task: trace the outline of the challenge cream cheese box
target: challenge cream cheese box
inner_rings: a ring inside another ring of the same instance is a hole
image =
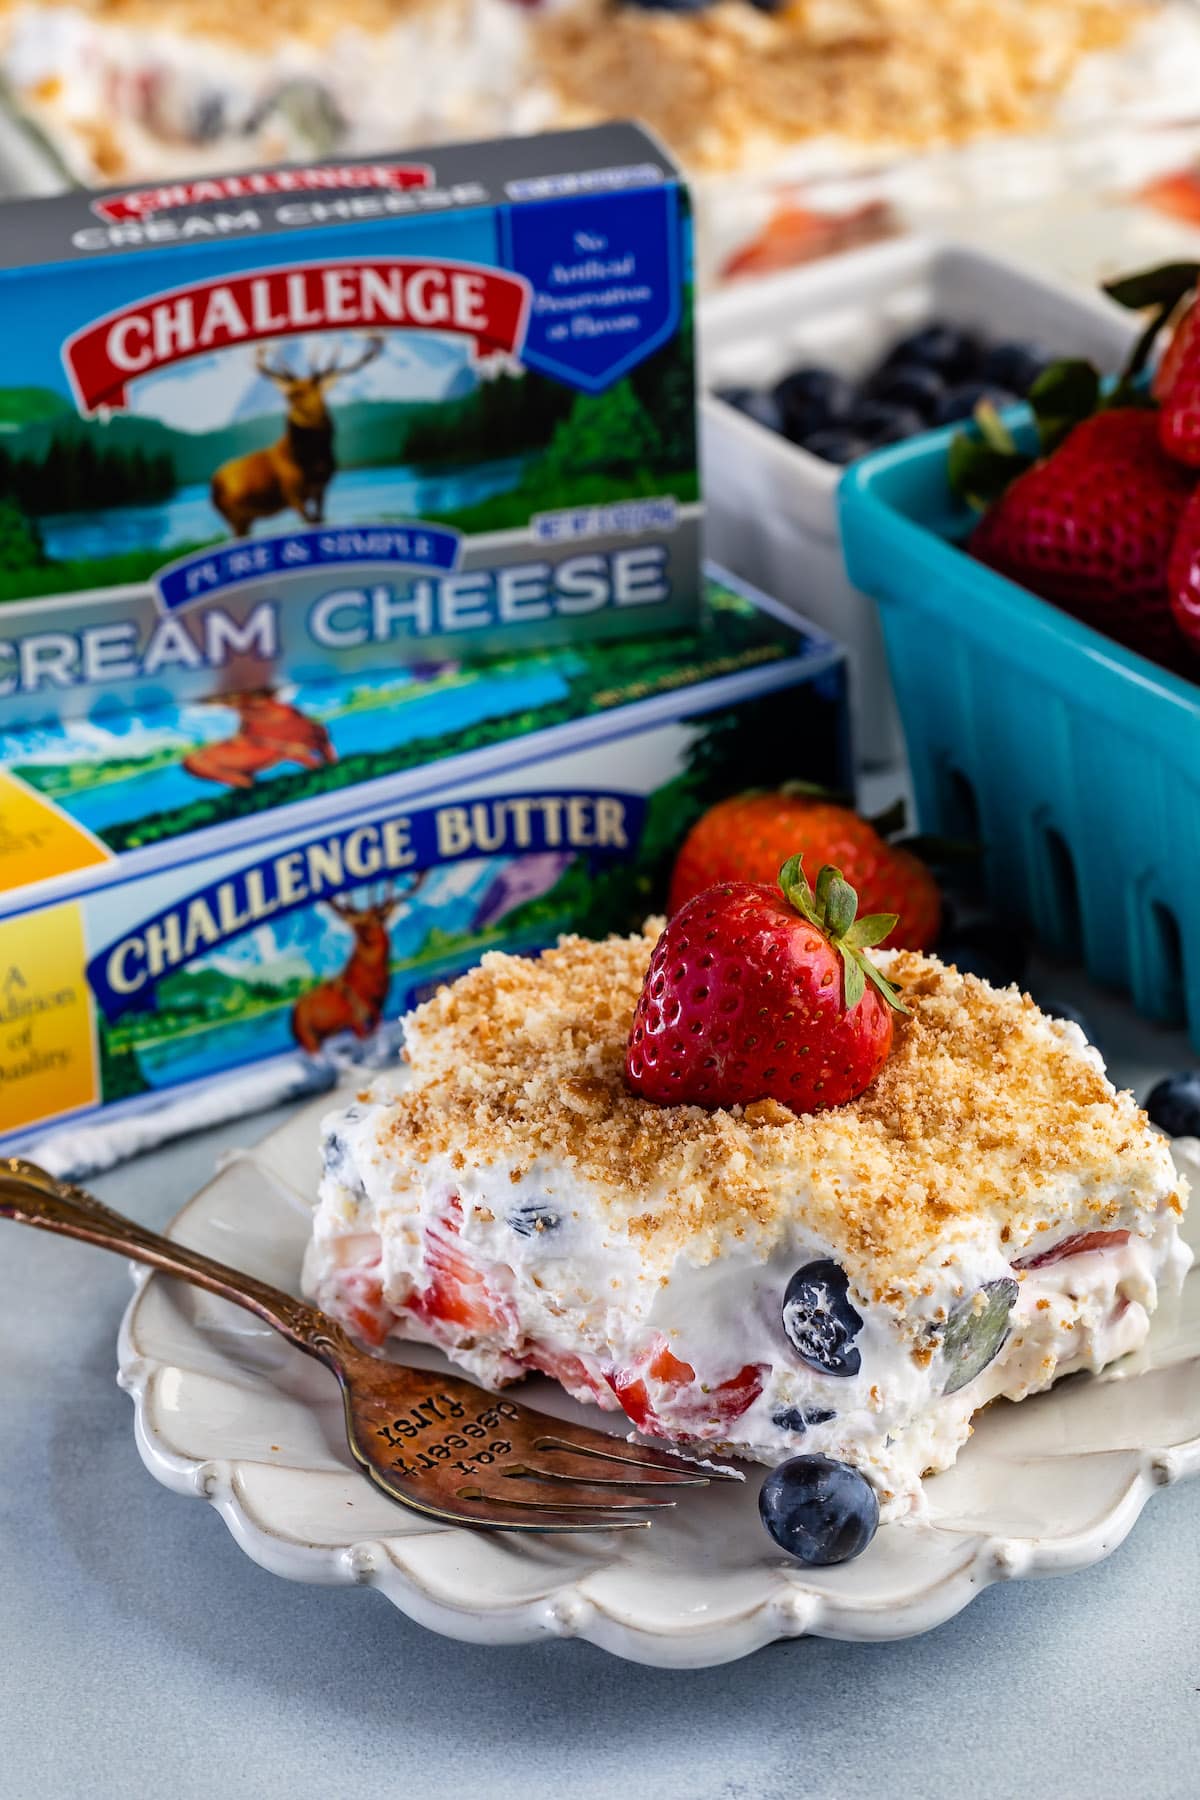
[[[386,674],[272,689],[7,733],[0,773],[0,1146],[9,1150],[50,1121],[89,1116],[106,1107],[143,1107],[252,1063],[386,1046],[397,1018],[492,947],[534,952],[565,931],[627,930],[663,904],[673,856],[687,828],[710,803],[747,787],[794,776],[842,786],[849,771],[844,654],[817,630],[798,629],[714,571],[708,579],[711,621],[704,631],[547,649],[481,663],[429,659]]]
[[[147,708],[173,699],[399,666],[417,657],[474,655],[695,626],[701,602],[692,325],[692,245],[688,196],[673,166],[637,127],[619,126],[411,153],[400,159],[282,168],[126,191],[0,205],[0,724],[89,712],[100,700]]]

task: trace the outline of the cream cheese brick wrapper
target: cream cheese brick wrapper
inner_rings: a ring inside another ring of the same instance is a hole
[[[882,1075],[853,1104],[799,1117],[772,1100],[726,1111],[658,1107],[630,1094],[622,1078],[626,1036],[659,924],[639,936],[595,942],[572,936],[534,962],[495,953],[409,1017],[406,1068],[324,1121],[324,1174],[305,1271],[305,1290],[368,1344],[396,1335],[435,1343],[474,1377],[498,1387],[536,1369],[651,1435],[774,1464],[804,1449],[861,1467],[891,1518],[919,1505],[921,1476],[953,1464],[977,1410],[998,1395],[1019,1400],[1076,1370],[1098,1370],[1141,1345],[1159,1299],[1177,1293],[1191,1258],[1178,1233],[1187,1187],[1130,1094],[1115,1091],[1077,1025],[1049,1018],[1014,988],[1002,991],[913,952],[880,956],[909,1007]]]

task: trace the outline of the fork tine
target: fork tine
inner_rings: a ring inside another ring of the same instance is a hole
[[[623,1515],[638,1516],[649,1510],[664,1510],[673,1508],[677,1504],[674,1500],[636,1499],[626,1504],[602,1494],[593,1499],[586,1497],[593,1491],[582,1487],[578,1490],[579,1498],[572,1494],[555,1495],[552,1499],[518,1499],[507,1495],[493,1494],[476,1487],[464,1487],[457,1490],[456,1497],[463,1500],[542,1513],[576,1512],[586,1515],[603,1515],[617,1519]]]
[[[498,1472],[504,1479],[535,1479],[541,1482],[576,1486],[583,1485],[601,1490],[627,1491],[702,1487],[708,1485],[708,1475],[658,1470],[653,1468],[631,1473],[627,1476],[600,1474],[585,1470],[573,1469],[554,1470],[526,1464],[506,1466]],[[626,1465],[637,1471],[639,1465]]]
[[[608,1461],[632,1468],[657,1471],[665,1475],[674,1475],[682,1484],[695,1482],[699,1476],[705,1481],[739,1481],[743,1478],[736,1472],[689,1463],[681,1453],[660,1450],[638,1443],[629,1444],[620,1439],[603,1437],[604,1449],[597,1441],[603,1435],[581,1427],[578,1437],[570,1426],[562,1426],[561,1434],[540,1436],[533,1443],[533,1449],[540,1452],[561,1452]]]
[[[534,1533],[623,1531],[650,1528],[651,1521],[633,1508],[595,1508],[575,1517],[569,1509],[572,1503],[565,1497],[554,1507],[543,1507],[487,1495],[477,1489],[478,1499],[465,1500],[460,1492],[457,1505],[451,1508],[421,1501],[408,1492],[395,1488],[372,1466],[364,1464],[365,1471],[374,1485],[388,1498],[426,1518],[452,1526],[470,1525],[473,1529],[517,1531]],[[634,1514],[623,1518],[620,1513]]]
[[[656,1509],[675,1506],[676,1500],[654,1496],[654,1487],[671,1486],[676,1484],[655,1484],[604,1480],[595,1481],[588,1477],[572,1474],[549,1474],[525,1464],[516,1464],[495,1471],[501,1480],[551,1484],[552,1493],[555,1486],[561,1485],[612,1507],[620,1504],[608,1496],[630,1493],[649,1487],[650,1493],[643,1493],[635,1501],[632,1510]],[[564,1494],[555,1496],[545,1503],[556,1506],[575,1505],[570,1496]]]

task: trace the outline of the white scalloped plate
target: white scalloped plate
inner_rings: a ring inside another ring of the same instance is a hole
[[[647,1532],[549,1539],[473,1533],[422,1521],[379,1496],[355,1471],[342,1438],[340,1401],[330,1376],[244,1312],[190,1288],[141,1271],[119,1340],[120,1380],[134,1399],[137,1442],[146,1465],[167,1486],[214,1503],[242,1548],[266,1569],[296,1580],[376,1586],[407,1615],[445,1634],[480,1643],[516,1643],[550,1635],[583,1637],[625,1658],[662,1666],[697,1667],[733,1660],[777,1639],[810,1633],[853,1640],[894,1639],[924,1631],[951,1617],[992,1581],[1082,1568],[1109,1554],[1122,1541],[1155,1487],[1200,1471],[1200,1273],[1192,1274],[1175,1318],[1159,1315],[1148,1350],[1103,1378],[1077,1377],[1037,1400],[989,1408],[955,1468],[927,1483],[928,1517],[922,1523],[887,1525],[859,1561],[827,1571],[807,1571],[785,1560],[762,1531],[757,1515],[758,1478],[698,1492]],[[252,1154],[232,1159],[180,1213],[171,1235],[287,1288],[296,1290],[314,1174],[315,1123],[329,1097],[299,1112]],[[552,1384],[538,1379],[522,1396],[551,1412],[589,1419]],[[1200,1142],[1180,1139],[1176,1158],[1200,1177]],[[435,1352],[416,1352],[420,1360],[437,1367]]]

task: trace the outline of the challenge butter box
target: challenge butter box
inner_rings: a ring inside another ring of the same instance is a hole
[[[363,1046],[411,1006],[495,947],[533,952],[569,929],[594,935],[632,927],[663,902],[672,859],[686,828],[712,802],[744,787],[793,775],[843,785],[849,770],[843,652],[815,630],[798,633],[716,574],[709,580],[711,624],[699,633],[554,648],[483,664],[428,660],[385,676],[274,690],[9,734],[0,776],[0,1148],[11,1149],[47,1124],[117,1105],[131,1108],[253,1062]]]
[[[326,164],[0,206],[0,723],[86,712],[105,696],[132,706],[404,662],[694,626],[701,597],[694,403],[691,229],[687,193],[663,152],[636,127],[617,125],[498,143],[443,147],[396,161]]]

